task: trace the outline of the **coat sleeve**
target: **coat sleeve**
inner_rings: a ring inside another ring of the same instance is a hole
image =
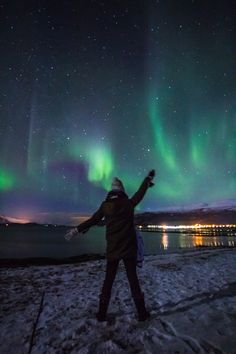
[[[92,226],[96,225],[104,216],[102,209],[102,204],[100,207],[90,218],[79,225],[77,226],[78,232],[82,232],[88,229]]]
[[[146,177],[143,181],[137,192],[133,195],[130,199],[134,207],[142,200],[146,192],[150,185],[150,178],[148,177]]]

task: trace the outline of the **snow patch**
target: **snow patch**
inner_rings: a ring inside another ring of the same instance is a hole
[[[101,287],[105,274],[106,261],[102,260],[69,265],[43,266],[35,266],[15,268],[1,268],[0,273],[2,290],[0,296],[1,305],[0,322],[0,344],[2,353],[27,353],[31,342],[31,353],[56,353],[141,353],[235,353],[236,343],[235,335],[236,325],[236,249],[224,249],[188,251],[172,254],[146,257],[144,267],[138,270],[140,281],[151,316],[150,320],[143,323],[137,321],[135,307],[130,294],[124,267],[121,262],[114,285],[108,313],[108,322],[98,323],[95,318]]]

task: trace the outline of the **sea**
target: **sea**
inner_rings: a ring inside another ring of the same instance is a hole
[[[74,238],[70,241],[66,241],[64,236],[68,228],[63,226],[50,225],[46,226],[32,225],[33,226],[11,225],[8,226],[4,225],[0,225],[0,259],[42,258],[40,257],[57,258],[64,258],[82,255],[100,254],[104,256],[106,249],[105,228],[101,227],[93,227],[85,234],[80,235]],[[181,249],[187,249],[201,247],[236,247],[236,230],[226,230],[220,233],[202,232],[200,230],[195,232],[176,232],[162,231],[142,231],[141,233],[144,243],[145,255],[162,254],[177,251]]]

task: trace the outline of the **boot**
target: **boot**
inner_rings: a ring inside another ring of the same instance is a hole
[[[145,304],[144,297],[142,298],[134,298],[134,301],[137,309],[138,315],[138,320],[140,321],[144,321],[150,317],[150,313],[146,310]]]
[[[105,299],[104,299],[100,297],[99,306],[99,310],[97,314],[96,312],[96,317],[99,322],[103,322],[106,321],[106,315],[109,303],[109,300]]]

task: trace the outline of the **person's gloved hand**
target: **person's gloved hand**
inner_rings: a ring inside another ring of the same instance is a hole
[[[69,229],[66,233],[65,236],[64,236],[67,241],[70,241],[77,233],[78,235],[78,231],[77,228],[71,228],[73,229]]]
[[[148,177],[152,180],[155,176],[155,170],[153,169],[149,172]]]
[[[150,171],[148,175],[149,181],[150,179],[149,186],[149,187],[153,187],[154,185],[154,183],[152,181],[155,176],[155,170],[154,169]]]

